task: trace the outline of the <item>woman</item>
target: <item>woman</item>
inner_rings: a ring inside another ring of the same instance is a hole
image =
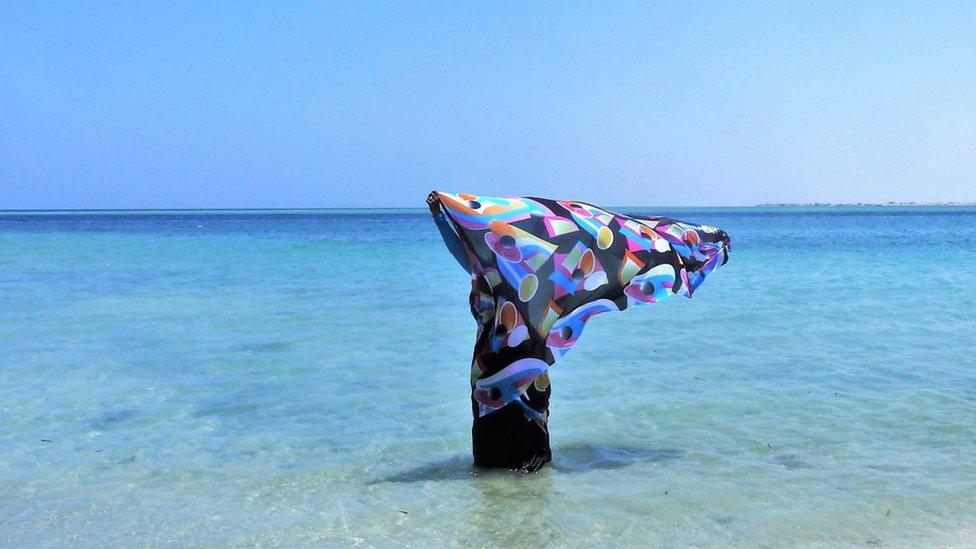
[[[578,341],[585,323],[594,315],[638,304],[654,303],[677,293],[690,297],[709,273],[728,261],[730,237],[719,228],[685,223],[664,217],[643,217],[614,213],[583,202],[527,198],[498,198],[433,191],[427,202],[448,248],[471,277],[470,306],[478,326],[471,373],[474,459],[476,465],[534,471],[551,460],[548,426],[550,388],[548,368]]]

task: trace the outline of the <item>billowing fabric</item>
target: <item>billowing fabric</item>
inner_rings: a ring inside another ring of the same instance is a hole
[[[453,255],[471,276],[470,306],[478,325],[471,376],[476,462],[480,465],[535,469],[549,460],[548,431],[549,368],[578,342],[586,322],[598,314],[660,301],[678,293],[690,298],[708,274],[728,261],[730,241],[726,233],[718,228],[691,224],[664,217],[643,217],[614,213],[584,202],[527,198],[499,198],[434,191],[427,199],[440,231]]]

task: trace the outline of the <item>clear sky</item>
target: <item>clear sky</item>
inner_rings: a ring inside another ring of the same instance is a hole
[[[655,3],[643,5],[510,3],[322,3],[18,2],[0,5],[0,208],[34,208],[421,206],[431,188],[491,195],[533,195],[579,199],[613,205],[747,205],[764,202],[976,200],[976,2],[949,2]]]

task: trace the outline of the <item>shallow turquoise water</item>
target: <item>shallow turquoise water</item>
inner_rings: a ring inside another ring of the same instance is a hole
[[[468,280],[442,245],[432,222],[422,211],[361,212],[125,213],[0,214],[0,545],[73,544],[229,545],[234,544],[500,545],[649,544],[658,546],[966,544],[976,531],[976,208],[744,209],[656,210],[722,227],[734,238],[733,259],[689,300],[680,299],[591,321],[582,342],[554,368],[551,427],[556,461],[536,475],[475,472],[470,466],[468,369],[475,328],[467,307]]]

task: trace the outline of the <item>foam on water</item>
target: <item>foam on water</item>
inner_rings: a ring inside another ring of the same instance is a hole
[[[332,543],[522,545],[619,543],[725,545],[962,543],[971,538],[976,516],[976,209],[712,209],[658,212],[724,227],[734,238],[732,261],[689,299],[596,318],[578,347],[553,369],[552,431],[555,461],[536,476],[472,470],[468,373],[474,326],[467,307],[468,284],[424,212],[295,212],[0,215],[0,542],[4,545]]]

